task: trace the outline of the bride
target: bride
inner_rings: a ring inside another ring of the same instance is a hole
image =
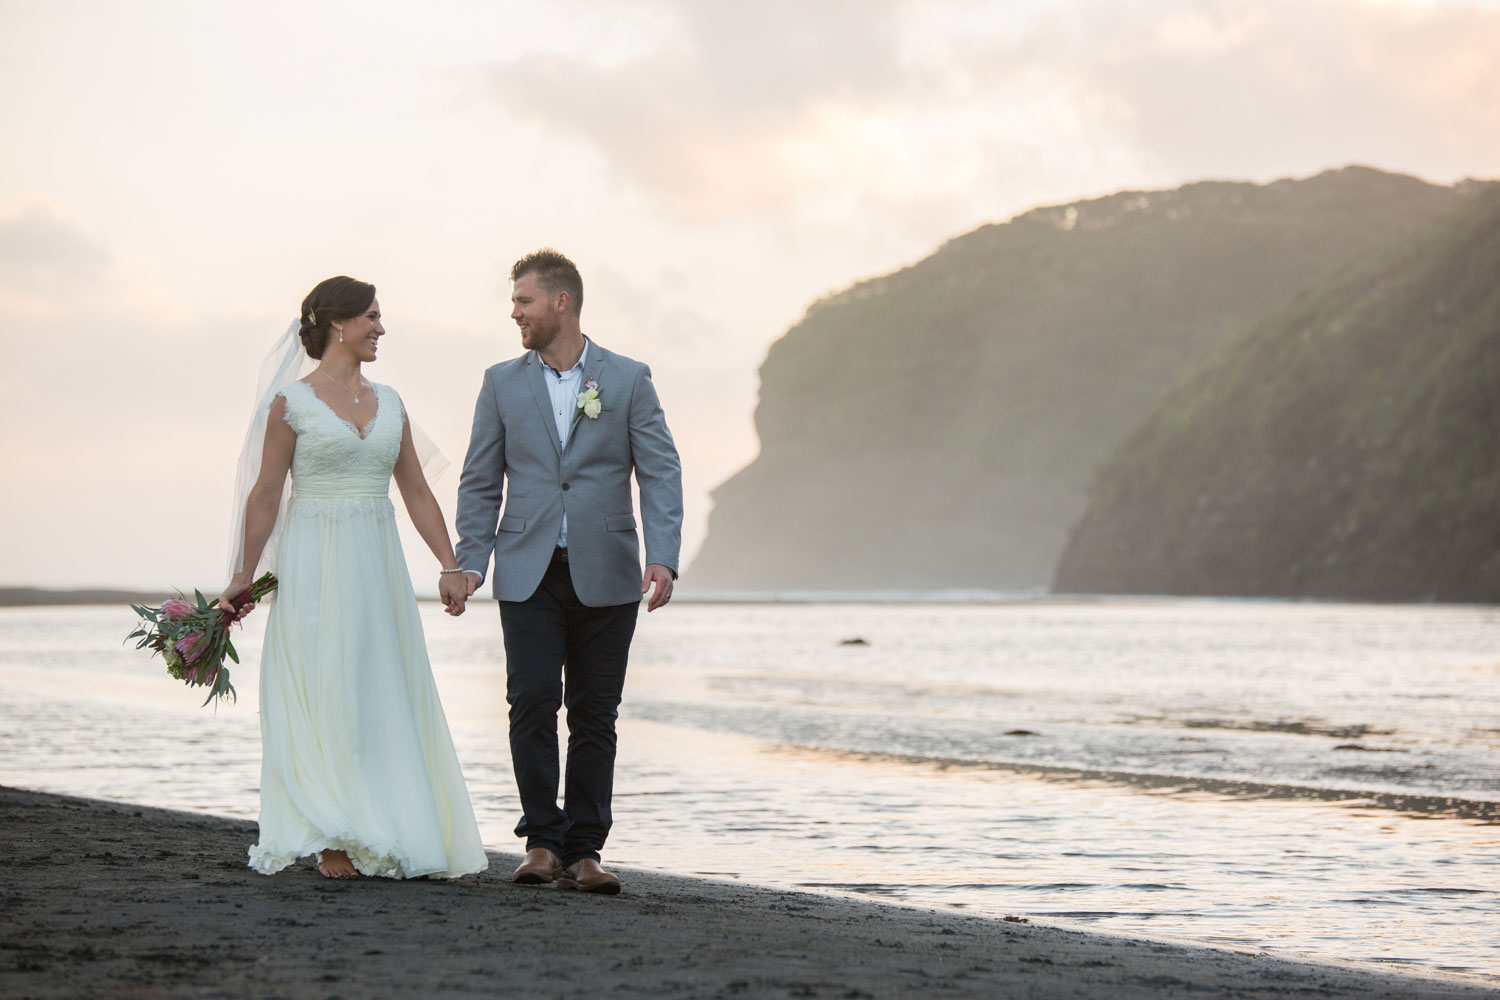
[[[462,614],[466,592],[441,510],[428,486],[403,402],[391,387],[366,381],[360,367],[375,360],[383,328],[374,286],[342,275],[319,283],[303,301],[301,315],[266,364],[261,399],[242,461],[231,579],[218,603],[228,610],[261,568],[274,564],[280,584],[267,621],[260,675],[260,714],[263,745],[259,841],[248,851],[252,868],[269,875],[315,853],[324,876],[453,877],[483,871],[488,863],[428,662],[424,637],[388,494],[393,474],[414,526],[442,565],[439,590],[450,615]],[[298,381],[302,350],[319,365]],[[290,503],[283,503],[288,470],[291,474]]]

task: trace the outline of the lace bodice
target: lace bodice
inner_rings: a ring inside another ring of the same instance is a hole
[[[353,424],[338,416],[314,391],[308,383],[298,381],[288,386],[279,393],[285,400],[285,419],[297,436],[291,469],[293,497],[315,497],[388,496],[390,478],[400,450],[405,413],[399,395],[387,385],[375,384],[377,411],[362,440]]]

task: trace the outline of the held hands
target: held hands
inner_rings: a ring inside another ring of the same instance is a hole
[[[439,596],[445,605],[446,613],[452,616],[461,615],[465,609],[467,599],[475,588],[469,573],[444,573],[439,575],[438,588]]]
[[[443,573],[439,575],[439,595],[445,606],[445,611],[452,616],[461,615],[466,608],[466,601],[478,588],[482,579],[472,571],[466,571],[462,573]]]
[[[471,571],[458,574],[439,574],[439,594],[445,605],[448,614],[456,616],[463,613],[467,600],[478,588],[481,582],[479,576]],[[647,604],[647,612],[655,611],[670,601],[674,583],[672,573],[667,567],[657,564],[648,564],[645,568],[641,589],[642,596],[652,592]]]
[[[671,598],[674,583],[672,573],[667,567],[657,564],[648,564],[645,568],[641,589],[644,596],[655,582],[655,589],[646,605],[648,613],[665,605]]]

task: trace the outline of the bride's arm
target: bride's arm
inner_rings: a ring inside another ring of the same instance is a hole
[[[230,599],[249,587],[268,537],[274,528],[285,481],[295,449],[296,435],[285,419],[286,398],[278,396],[270,406],[259,474],[248,495],[246,507],[242,569],[234,575],[216,603],[227,610],[231,608]],[[247,613],[253,605],[241,610]]]
[[[426,480],[413,442],[409,420],[403,424],[401,447],[394,470],[394,477],[413,525],[444,569],[456,568],[458,564],[441,509]],[[450,573],[440,577],[440,594],[450,614],[462,614],[466,592],[462,574]]]

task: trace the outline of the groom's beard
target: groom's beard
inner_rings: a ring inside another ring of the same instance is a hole
[[[522,342],[524,348],[541,352],[550,347],[560,334],[561,324],[555,317],[544,317],[540,321],[529,323],[522,331]]]

